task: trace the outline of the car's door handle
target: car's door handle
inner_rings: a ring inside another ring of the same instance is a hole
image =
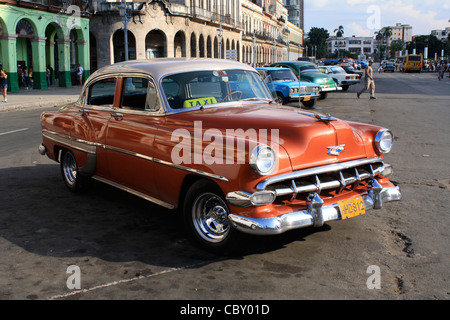
[[[119,113],[111,113],[110,115],[116,119],[117,120],[121,120],[123,119],[123,115]]]
[[[86,115],[89,115],[89,111],[85,109],[81,108],[80,110],[79,108],[79,112]]]

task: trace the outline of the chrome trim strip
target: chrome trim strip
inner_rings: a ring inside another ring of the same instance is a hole
[[[117,183],[98,176],[93,176],[92,178],[96,180],[112,186],[132,194],[159,205],[171,210],[175,208],[175,206],[145,194]]]
[[[191,168],[179,165],[169,162],[148,156],[138,153],[106,145],[105,144],[104,148],[110,150],[122,153],[143,159],[154,162],[159,164],[164,165],[192,173],[198,174],[204,176],[222,181],[228,182],[229,180],[225,177],[218,175]]]
[[[231,225],[236,229],[247,234],[260,235],[274,235],[283,233],[290,230],[313,226],[321,226],[323,222],[338,220],[343,220],[337,203],[327,206],[322,206],[319,202],[313,204],[316,208],[309,208],[305,210],[286,214],[273,218],[261,219],[245,217],[232,214],[228,216]],[[383,204],[388,202],[401,200],[402,196],[398,186],[382,189],[377,197],[370,193],[362,197],[365,204],[366,210],[377,209],[380,202]]]
[[[81,151],[91,154],[96,154],[96,147],[100,147],[106,149],[122,153],[164,165],[192,173],[200,175],[222,181],[226,182],[230,181],[226,177],[183,166],[148,156],[138,153],[111,146],[101,144],[73,138],[54,132],[49,131],[45,129],[42,132],[43,136],[69,147]]]
[[[272,177],[269,178],[262,181],[257,185],[256,189],[261,191],[266,189],[268,185],[269,185],[287,180],[297,179],[309,176],[322,174],[331,172],[335,172],[349,169],[355,167],[378,162],[383,162],[383,159],[379,157],[374,158],[362,159],[328,165],[321,166],[293,172]]]
[[[100,144],[74,138],[44,129],[42,131],[42,135],[47,138],[61,144],[74,149],[91,154],[96,154],[96,146],[103,146]]]

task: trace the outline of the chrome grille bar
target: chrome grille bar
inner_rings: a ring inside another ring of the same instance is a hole
[[[391,172],[391,166],[384,164],[381,158],[374,158],[361,161],[352,161],[338,164],[319,167],[300,171],[280,176],[269,178],[258,185],[258,189],[264,187],[262,190],[270,190],[275,191],[277,196],[284,196],[291,195],[291,202],[300,194],[311,193],[319,194],[325,190],[331,190],[335,189],[340,194],[346,187],[350,186],[354,189],[359,186],[361,182],[367,180],[370,184],[376,175],[382,174],[386,169],[390,169],[386,173]],[[378,163],[379,167],[374,168],[374,165]],[[287,178],[282,181],[282,177]]]

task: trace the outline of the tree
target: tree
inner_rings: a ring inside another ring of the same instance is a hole
[[[415,48],[417,54],[424,54],[425,49],[423,48],[428,47],[428,58],[434,59],[435,54],[437,53],[438,60],[440,58],[441,52],[445,47],[445,43],[433,35],[423,35],[421,36],[417,36],[407,47],[409,53],[412,53]]]
[[[339,37],[343,37],[344,32],[344,28],[343,26],[339,26],[338,28],[334,30],[334,33],[336,33],[336,37],[341,38]]]
[[[382,32],[380,31],[378,31],[374,33],[375,35],[375,37],[379,44],[378,47],[378,51],[380,58],[380,62],[382,59],[382,47],[383,47],[382,43],[383,37],[384,37]]]
[[[309,47],[308,48],[316,47],[317,51],[316,58],[320,59],[326,57],[327,51],[327,47],[326,42],[329,37],[329,33],[326,29],[322,28],[313,27],[307,35],[304,45]]]
[[[382,34],[383,39],[386,41],[385,52],[389,44],[389,39],[392,35],[392,28],[390,27],[384,27],[381,32]],[[387,56],[387,51],[386,53],[386,58]]]
[[[343,37],[344,32],[344,28],[343,26],[339,26],[338,28],[334,30],[334,34],[335,33],[337,38],[339,38]],[[338,47],[338,57],[339,59],[339,54],[340,50],[339,50],[340,48]]]

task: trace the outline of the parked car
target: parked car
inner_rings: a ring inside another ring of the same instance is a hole
[[[349,74],[354,74],[358,75],[360,79],[362,78],[363,74],[363,72],[359,70],[356,70],[352,65],[348,64],[341,64],[343,65],[339,65]]]
[[[358,61],[358,65],[359,64],[361,69],[365,69],[368,65],[368,62],[366,61]]]
[[[288,62],[283,62],[273,63],[270,67],[286,67],[290,68],[293,72],[301,81],[305,81],[313,83],[320,85],[321,89],[321,94],[320,98],[324,100],[327,96],[328,92],[333,92],[341,90],[336,83],[332,78],[322,73],[315,64],[310,63],[306,62],[296,61],[292,61]]]
[[[323,73],[328,75],[334,79],[338,86],[342,88],[343,91],[347,91],[351,85],[354,85],[360,83],[360,77],[357,75],[353,74],[349,74],[340,66],[320,66],[319,69]]]
[[[384,66],[383,68],[384,72],[388,72],[387,71],[391,72],[395,72],[395,67],[394,63],[390,62],[387,62]]]
[[[342,121],[332,116],[290,108],[274,104],[269,90],[255,69],[236,61],[211,59],[157,59],[153,60],[123,62],[99,69],[88,78],[77,101],[63,106],[59,110],[41,113],[42,141],[38,152],[59,163],[64,184],[72,191],[81,193],[93,179],[120,189],[169,209],[181,211],[189,234],[205,248],[220,252],[242,244],[239,240],[242,233],[257,235],[272,235],[307,226],[319,227],[330,220],[344,220],[365,214],[368,209],[379,209],[388,202],[401,199],[401,191],[388,177],[392,172],[392,167],[384,162],[384,154],[390,152],[393,144],[393,135],[389,130],[373,125]],[[68,205],[76,206],[76,200]]]
[[[287,68],[269,67],[263,68],[255,68],[265,80],[269,87],[276,95],[279,104],[286,104],[292,101],[299,101],[307,108],[311,108],[315,106],[317,100],[320,95],[320,86],[314,84],[309,82],[300,81],[296,78],[291,69]]]

